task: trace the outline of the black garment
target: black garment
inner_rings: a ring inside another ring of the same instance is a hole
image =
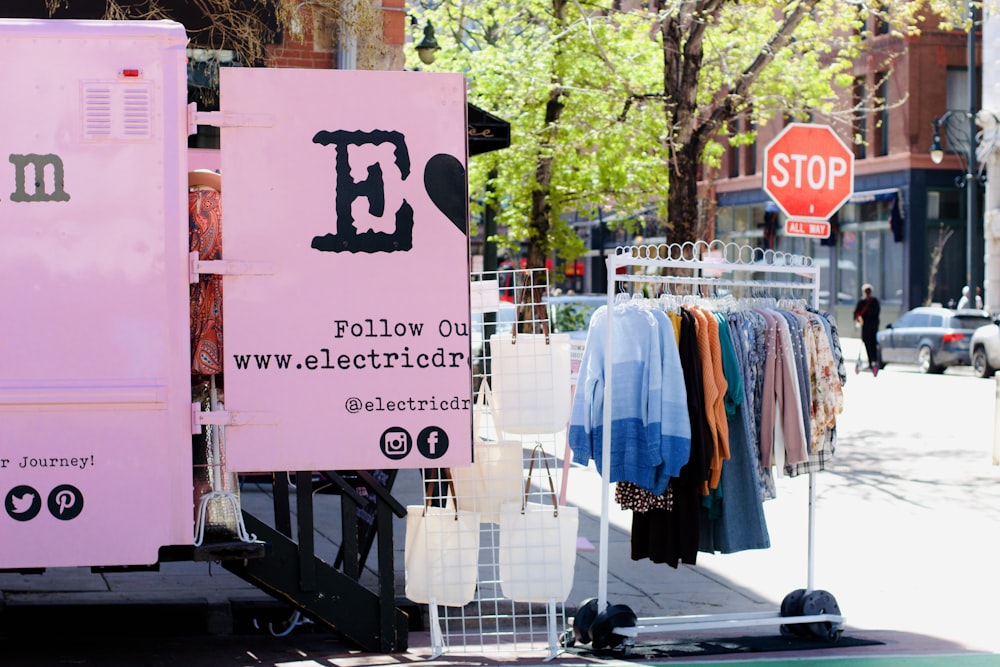
[[[678,477],[670,478],[671,509],[651,509],[645,512],[634,512],[632,517],[631,558],[636,561],[646,558],[655,563],[664,563],[676,569],[680,563],[695,565],[698,554],[702,490],[709,478],[709,469],[714,447],[705,407],[703,379],[694,317],[682,308],[680,338],[678,346],[687,394],[687,400],[692,432],[690,459],[680,470]]]
[[[876,334],[879,326],[880,304],[878,299],[870,295],[859,300],[854,310],[854,317],[856,321],[860,318],[862,322],[861,337],[866,349],[867,356],[870,366],[874,366],[878,361]]]

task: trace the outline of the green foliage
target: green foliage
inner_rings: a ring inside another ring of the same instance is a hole
[[[589,325],[590,319],[596,307],[592,305],[581,303],[564,303],[557,305],[550,305],[549,312],[553,333],[580,331],[586,331]]]
[[[788,116],[800,120],[818,116],[835,123],[850,117],[837,93],[853,83],[852,63],[868,42],[863,27],[874,24],[875,9],[890,17],[893,30],[910,35],[923,7],[944,11],[947,1],[886,0],[869,6],[840,0],[802,0],[791,4],[776,0],[724,0],[720,3],[660,1],[664,9],[658,14],[642,8],[619,12],[613,0],[518,0],[441,0],[418,7],[419,23],[432,19],[442,48],[430,70],[466,72],[470,102],[511,122],[512,144],[508,149],[475,157],[470,164],[470,190],[475,214],[487,203],[496,208],[500,244],[515,249],[523,240],[568,259],[583,253],[584,245],[565,219],[571,214],[596,218],[598,209],[615,212],[613,225],[626,225],[653,210],[666,234],[671,222],[667,208],[671,180],[696,179],[698,174],[677,172],[674,159],[677,150],[694,140],[703,167],[716,167],[729,141],[743,146],[755,140],[752,132],[720,137],[729,120],[746,113],[758,128],[774,117]],[[680,87],[677,100],[668,98],[671,81],[665,81],[665,62],[676,62],[680,73],[703,27],[702,55],[690,88]],[[684,55],[665,50],[659,26],[672,21],[679,27]],[[532,222],[532,197],[543,194],[549,229]],[[554,97],[563,106],[557,122],[546,124],[546,106]],[[549,189],[539,188],[538,173],[551,160],[552,171]],[[798,24],[785,22],[801,4],[809,10]],[[680,101],[694,99],[693,113],[687,113]],[[497,175],[488,188],[490,173]]]

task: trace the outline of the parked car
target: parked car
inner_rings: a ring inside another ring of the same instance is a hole
[[[975,376],[982,378],[992,377],[997,369],[1000,369],[1000,318],[987,325],[977,329],[971,337],[971,363]]]
[[[897,321],[877,333],[879,369],[890,363],[916,364],[922,373],[940,373],[950,366],[970,365],[970,344],[973,332],[991,322],[989,315],[983,311],[971,310],[957,311],[939,307],[917,307],[907,312]]]
[[[592,294],[568,294],[549,296],[545,298],[548,308],[548,313],[553,333],[565,332],[570,334],[570,338],[575,341],[585,342],[590,320],[593,312],[603,305],[607,305],[608,295]]]

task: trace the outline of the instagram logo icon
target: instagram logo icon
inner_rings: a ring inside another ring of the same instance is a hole
[[[383,453],[387,458],[394,460],[399,460],[405,458],[410,452],[412,448],[412,439],[409,433],[404,429],[397,427],[392,427],[383,432],[380,441],[380,446]]]

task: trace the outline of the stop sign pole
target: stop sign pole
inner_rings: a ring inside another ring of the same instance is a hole
[[[789,235],[828,238],[831,229],[828,219],[853,195],[854,181],[854,154],[829,126],[816,124],[790,123],[764,149],[763,189],[786,215],[785,233]]]

